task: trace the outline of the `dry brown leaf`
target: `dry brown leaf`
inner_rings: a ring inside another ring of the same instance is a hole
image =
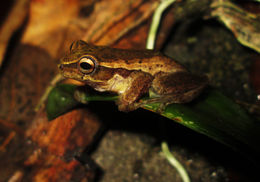
[[[34,109],[40,97],[43,93],[46,86],[54,75],[56,69],[56,65],[54,61],[46,51],[42,49],[28,45],[19,45],[14,51],[11,58],[9,58],[8,63],[2,73],[0,79],[0,95],[2,99],[0,101],[0,118],[11,121],[15,123],[29,124],[33,118],[35,114]]]
[[[217,17],[219,21],[220,21],[230,30],[231,30],[239,42],[244,45],[251,48],[260,53],[260,17],[256,14],[251,13],[244,10],[238,6],[228,1],[223,1],[215,0],[214,2],[213,0],[211,7],[215,9],[211,12],[212,16]]]
[[[26,43],[41,47],[47,51],[53,58],[59,58],[74,40],[82,39],[89,42],[106,45],[110,44],[116,41],[128,32],[139,25],[150,17],[158,4],[158,0],[141,1],[143,0],[126,1],[122,0],[116,1],[109,0],[93,1],[88,4],[81,4],[77,1],[63,0],[54,1],[48,0],[43,1],[31,1],[30,8],[31,6],[29,22],[22,39],[22,43]]]
[[[83,109],[77,109],[70,112],[55,119],[50,122],[46,117],[45,113],[39,113],[32,124],[30,128],[27,130],[26,135],[28,137],[39,146],[46,149],[48,153],[50,153],[60,157],[68,157],[73,158],[75,153],[81,153],[85,148],[88,145],[92,142],[93,138],[99,129],[100,128],[100,124],[97,118],[92,114],[88,111]]]
[[[29,0],[16,0],[14,4],[12,9],[8,15],[3,25],[1,26],[0,31],[0,68],[6,52],[6,51],[8,44],[9,41],[14,32],[21,27],[22,23],[23,24],[28,13],[29,5]]]
[[[77,160],[65,161],[53,155],[44,153],[43,151],[39,150],[35,150],[31,157],[32,158],[34,158],[34,161],[26,161],[25,164],[25,170],[21,173],[23,173],[20,178],[20,181],[47,182],[54,181],[70,182],[71,181],[83,181],[81,180],[90,181],[94,177],[94,173],[90,176],[82,164],[78,161]],[[28,171],[30,170],[26,170],[27,169],[31,169],[29,173]],[[14,175],[16,174],[15,172]]]
[[[28,24],[24,34],[22,38],[21,42],[25,44],[29,44],[45,49],[51,56],[55,58],[60,46],[63,42],[64,36],[66,32],[66,28],[69,24],[77,15],[79,11],[79,4],[77,0],[58,0],[54,1],[50,0],[46,0],[42,1],[30,1],[30,12]]]
[[[102,45],[107,45],[112,44],[118,40],[124,35],[128,32],[142,23],[150,17],[159,3],[159,1],[143,1],[139,0],[131,1],[118,0],[116,4],[108,1],[104,1],[96,6],[96,10],[100,13],[93,13],[89,20],[91,22],[93,22],[93,25],[88,27],[84,36],[83,40],[97,44]]]
[[[89,112],[83,109],[79,109],[68,113],[50,122],[47,119],[45,113],[39,112],[30,128],[26,132],[26,136],[21,136],[16,133],[13,137],[12,142],[9,142],[6,147],[7,152],[0,151],[1,157],[3,157],[7,160],[2,160],[0,167],[1,180],[8,181],[34,181],[38,182],[61,181],[80,181],[85,180],[90,181],[94,179],[95,174],[94,172],[95,168],[91,169],[92,165],[90,164],[86,164],[90,167],[87,171],[83,164],[77,160],[75,160],[75,156],[81,154],[84,149],[89,146],[100,127],[100,124],[96,117]],[[14,132],[10,131],[10,134],[6,133],[7,136]]]

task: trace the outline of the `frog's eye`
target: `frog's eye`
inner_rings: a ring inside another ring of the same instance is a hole
[[[95,69],[95,60],[93,58],[89,57],[85,57],[81,58],[78,64],[78,68],[81,72],[85,74],[89,74],[93,72]]]

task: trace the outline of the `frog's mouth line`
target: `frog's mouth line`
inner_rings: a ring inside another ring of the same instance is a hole
[[[66,74],[69,73],[76,73],[77,71],[76,72],[77,68],[77,64],[59,64],[58,67],[60,71],[64,76],[67,75],[72,75],[70,74]]]
[[[66,68],[70,68],[75,69],[77,68],[77,63],[72,63],[68,64],[59,64],[58,66],[60,70],[62,70]]]

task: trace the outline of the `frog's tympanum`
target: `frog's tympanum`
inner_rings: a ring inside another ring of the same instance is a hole
[[[143,105],[144,103],[140,101],[140,97],[148,93],[150,94],[150,99],[146,100],[145,103],[151,103],[157,102],[166,105],[172,103],[185,103],[190,101],[193,99],[200,93],[207,83],[207,77],[203,76],[198,76],[190,73],[181,65],[170,58],[161,54],[162,53],[149,50],[131,50],[117,49],[104,46],[98,46],[92,45],[80,40],[75,42],[71,45],[70,52],[63,58],[61,60],[59,67],[60,71],[65,77],[75,79],[84,82],[96,90],[101,92],[106,91],[117,93],[119,95],[118,104],[119,110],[124,111],[131,111]]]

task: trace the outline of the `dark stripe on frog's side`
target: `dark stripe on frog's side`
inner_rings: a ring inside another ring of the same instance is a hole
[[[127,78],[131,73],[132,71],[124,69],[118,68],[108,68],[100,66],[98,66],[94,72],[89,74],[85,74],[79,71],[77,67],[77,63],[73,63],[69,64],[61,65],[64,67],[61,69],[66,70],[67,74],[70,73],[71,77],[78,80],[83,81],[85,80],[80,79],[84,77],[84,76],[89,77],[87,76],[91,77],[91,81],[92,80],[106,81],[110,79],[116,74],[117,74],[123,77],[123,78]],[[74,71],[74,75],[73,73]],[[76,76],[78,77],[75,77]]]
[[[123,77],[123,78],[127,78],[131,73],[132,71],[124,69],[118,68],[108,68],[100,66],[99,66],[91,76],[94,80],[103,80],[105,81],[110,79],[116,74],[117,74]]]

